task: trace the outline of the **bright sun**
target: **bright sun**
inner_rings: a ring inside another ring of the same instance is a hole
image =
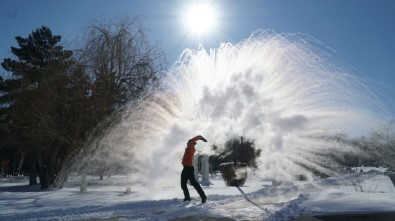
[[[190,9],[185,12],[185,24],[187,28],[191,34],[205,35],[210,33],[216,25],[216,14],[215,14],[213,6],[208,3],[204,3],[200,2],[202,3],[192,5]]]

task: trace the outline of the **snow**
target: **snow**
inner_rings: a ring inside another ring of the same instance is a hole
[[[388,176],[384,174],[385,169],[359,168],[360,173],[347,173],[334,177],[318,180],[313,182],[301,181],[279,185],[271,181],[261,179],[250,171],[245,185],[241,187],[226,187],[220,175],[210,177],[211,186],[202,186],[208,197],[207,203],[201,204],[200,199],[193,187],[189,186],[192,202],[188,203],[182,203],[182,192],[180,186],[158,185],[154,188],[139,184],[132,185],[132,193],[126,195],[126,184],[127,177],[123,175],[115,175],[100,181],[98,177],[88,176],[88,193],[80,193],[80,176],[71,176],[64,189],[41,191],[38,185],[28,187],[28,177],[0,178],[0,220],[103,220],[111,218],[117,220],[180,220],[184,219],[195,220],[199,219],[224,220],[267,220],[271,221],[284,220],[290,220],[302,214],[315,215],[350,213],[394,212],[395,204],[395,188]]]

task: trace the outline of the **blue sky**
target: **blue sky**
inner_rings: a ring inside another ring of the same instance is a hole
[[[173,63],[184,48],[196,48],[201,42],[205,48],[217,47],[220,42],[227,42],[236,43],[248,37],[255,29],[270,29],[278,33],[306,33],[321,41],[327,46],[334,49],[334,58],[355,68],[355,73],[363,77],[369,78],[381,85],[385,84],[383,88],[387,96],[394,102],[395,94],[395,1],[389,0],[278,0],[215,0],[211,1],[217,12],[218,18],[218,27],[204,38],[195,38],[190,36],[182,22],[182,14],[193,1],[183,0],[66,0],[62,1],[54,0],[0,0],[0,24],[1,28],[0,43],[0,60],[10,55],[10,46],[17,46],[14,37],[19,35],[25,37],[37,28],[43,25],[50,27],[54,34],[62,35],[64,42],[72,42],[82,35],[85,27],[94,19],[113,18],[125,14],[132,17],[140,16],[147,30],[152,43],[157,41],[166,54],[169,65]]]

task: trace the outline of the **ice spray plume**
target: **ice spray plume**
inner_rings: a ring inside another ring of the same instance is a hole
[[[134,180],[145,184],[170,183],[176,187],[179,182],[179,174],[182,167],[180,163],[186,143],[191,137],[200,134],[206,137],[209,143],[197,143],[197,151],[209,153],[212,144],[220,146],[233,136],[244,136],[255,141],[255,145],[262,150],[259,160],[259,168],[263,176],[279,179],[293,179],[294,175],[303,173],[304,167],[300,167],[300,162],[320,170],[329,170],[318,163],[321,159],[301,157],[300,153],[304,151],[317,153],[332,144],[316,138],[323,134],[341,132],[353,135],[363,134],[388,117],[384,106],[362,81],[342,67],[331,61],[331,56],[323,50],[318,41],[313,40],[309,37],[293,34],[278,34],[266,31],[258,31],[249,38],[237,44],[223,43],[216,49],[185,50],[177,63],[169,70],[161,88],[151,96],[130,107],[123,113],[121,122],[105,131],[102,136],[95,138],[90,147],[92,151],[83,158],[90,162],[94,159],[106,159],[109,165],[118,165],[129,172]]]

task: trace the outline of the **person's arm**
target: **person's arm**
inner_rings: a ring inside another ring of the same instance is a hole
[[[200,135],[196,136],[190,140],[194,143],[199,140],[201,140],[205,142],[207,142],[207,141],[203,136]]]

